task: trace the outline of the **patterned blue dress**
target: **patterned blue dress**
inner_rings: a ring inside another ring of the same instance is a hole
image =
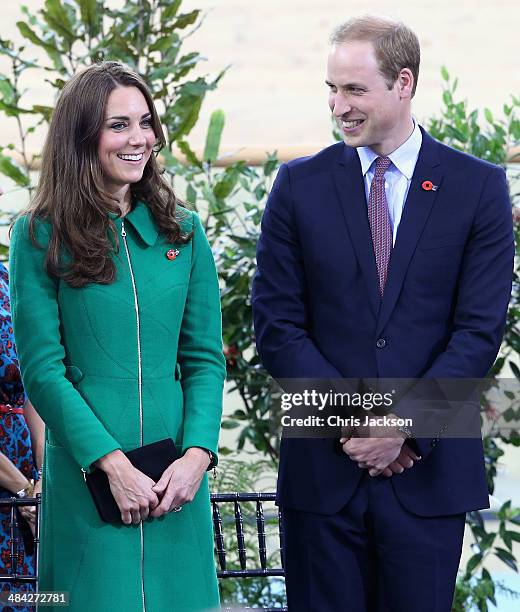
[[[8,274],[4,265],[0,262],[0,404],[9,404],[16,407],[23,407],[26,398],[22,384],[17,355],[15,350],[11,317],[8,284]],[[7,414],[0,412],[0,451],[9,458],[28,479],[37,478],[37,472],[33,459],[30,433],[23,414]],[[0,508],[0,575],[13,572],[10,554],[10,509]],[[18,553],[16,572],[23,575],[34,575],[34,557],[25,552],[22,538],[17,535]],[[33,590],[33,585],[25,583],[16,584],[0,582],[0,590],[15,593],[28,592]],[[20,612],[33,610],[33,608],[27,608],[4,606],[1,612]],[[12,497],[12,493],[0,487],[0,497]]]

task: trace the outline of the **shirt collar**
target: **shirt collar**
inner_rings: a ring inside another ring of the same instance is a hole
[[[149,246],[153,246],[157,240],[158,232],[153,216],[148,206],[143,201],[137,201],[132,209],[124,218],[127,221],[132,225],[143,241]],[[118,215],[109,212],[109,216],[113,219],[118,218]]]
[[[413,118],[414,124],[414,130],[408,139],[398,148],[388,155],[395,167],[409,180],[412,178],[422,142],[422,135],[418,123]],[[379,155],[373,151],[370,147],[358,147],[356,150],[360,160],[363,176],[367,173],[374,161]]]

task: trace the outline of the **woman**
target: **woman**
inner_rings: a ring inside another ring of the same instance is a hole
[[[154,153],[164,145],[163,133],[149,90],[139,76],[117,62],[102,62],[75,76],[65,85],[55,108],[43,152],[40,182],[30,210],[14,224],[11,245],[11,287],[15,335],[25,387],[47,427],[43,489],[42,535],[39,590],[69,591],[71,611],[122,609],[126,611],[185,612],[215,609],[219,603],[213,556],[211,519],[206,471],[216,460],[224,375],[218,282],[211,251],[197,215],[178,207],[172,190],[161,177]],[[183,455],[172,463],[156,483],[133,466],[123,452],[170,437]],[[99,517],[81,471],[104,470],[121,514],[122,524],[104,523]]]
[[[33,497],[41,491],[41,482],[38,478],[38,469],[41,465],[43,453],[44,426],[31,404],[27,401],[23,387],[14,342],[9,299],[8,274],[4,265],[0,263],[0,456],[0,498],[22,497]],[[20,506],[18,520],[20,527],[14,534],[17,540],[15,564],[11,557],[11,510],[7,507],[0,507],[0,574],[16,573],[29,576],[34,576],[34,560],[30,544],[35,527],[36,507]],[[12,582],[0,582],[0,592],[12,594],[33,592],[32,583]],[[34,608],[17,606],[16,610],[28,611]],[[10,606],[4,606],[3,611],[15,610]]]

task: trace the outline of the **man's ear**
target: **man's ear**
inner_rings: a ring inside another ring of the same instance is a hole
[[[401,98],[411,98],[413,89],[414,82],[414,78],[411,70],[407,68],[404,68],[400,70],[397,81],[398,90]]]

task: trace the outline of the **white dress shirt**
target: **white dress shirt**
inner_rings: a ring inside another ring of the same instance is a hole
[[[399,147],[387,156],[392,162],[385,174],[385,192],[389,210],[390,221],[393,234],[393,245],[395,245],[397,233],[408,192],[422,142],[422,135],[418,123],[414,120],[414,130],[408,139]],[[357,151],[361,164],[364,180],[367,205],[371,186],[375,171],[375,160],[379,155],[368,147],[357,147]]]

